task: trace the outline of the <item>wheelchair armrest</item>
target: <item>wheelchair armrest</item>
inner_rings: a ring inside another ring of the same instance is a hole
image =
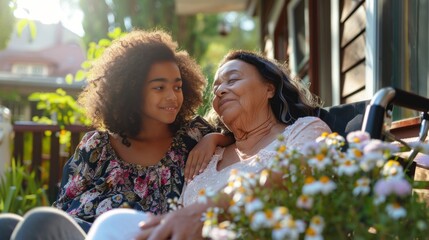
[[[382,139],[382,131],[385,121],[385,117],[386,111],[388,106],[392,104],[423,112],[425,113],[429,112],[429,99],[418,95],[395,88],[391,87],[386,87],[378,91],[371,100],[369,105],[366,108],[365,116],[363,122],[362,126],[362,130],[368,132],[372,138],[377,139]]]

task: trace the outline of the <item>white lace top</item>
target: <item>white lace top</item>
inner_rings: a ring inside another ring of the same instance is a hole
[[[183,190],[181,200],[184,206],[189,205],[197,201],[201,189],[205,189],[208,191],[218,191],[226,185],[229,178],[230,172],[233,169],[248,172],[259,172],[267,165],[268,161],[274,157],[276,153],[275,149],[277,145],[278,140],[275,140],[265,148],[260,150],[257,155],[244,161],[234,163],[218,171],[217,168],[218,162],[222,160],[223,156],[224,148],[218,147],[205,171],[194,178]],[[331,132],[328,126],[321,120],[315,117],[304,117],[298,119],[294,124],[287,126],[282,134],[285,138],[285,142],[288,147],[300,149],[304,144],[310,141],[314,141],[318,137],[324,132]]]

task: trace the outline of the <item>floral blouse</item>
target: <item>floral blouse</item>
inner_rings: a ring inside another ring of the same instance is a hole
[[[197,116],[191,123],[177,131],[173,139],[172,144],[166,154],[157,165],[143,166],[126,162],[116,154],[110,143],[108,132],[94,131],[86,133],[79,144],[74,154],[65,165],[59,194],[53,206],[63,210],[76,219],[84,230],[88,231],[93,221],[101,214],[113,208],[126,207],[156,214],[162,214],[169,211],[168,199],[179,198],[184,184],[184,168],[189,152],[204,135],[215,130],[206,121]]]

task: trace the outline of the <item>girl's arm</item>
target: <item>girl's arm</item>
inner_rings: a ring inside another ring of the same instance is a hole
[[[214,132],[205,135],[192,150],[189,154],[188,157],[185,169],[185,177],[186,181],[190,181],[197,175],[204,171],[210,161],[212,157],[215,152],[217,146],[225,147],[235,142],[235,140],[232,134],[225,134]]]

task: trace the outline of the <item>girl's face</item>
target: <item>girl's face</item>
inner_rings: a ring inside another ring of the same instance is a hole
[[[142,89],[142,99],[143,103],[142,108],[142,120],[145,125],[149,126],[153,126],[157,124],[170,124],[174,122],[179,111],[183,103],[182,82],[180,71],[176,63],[174,62],[167,61],[163,62],[154,63],[151,67]]]

